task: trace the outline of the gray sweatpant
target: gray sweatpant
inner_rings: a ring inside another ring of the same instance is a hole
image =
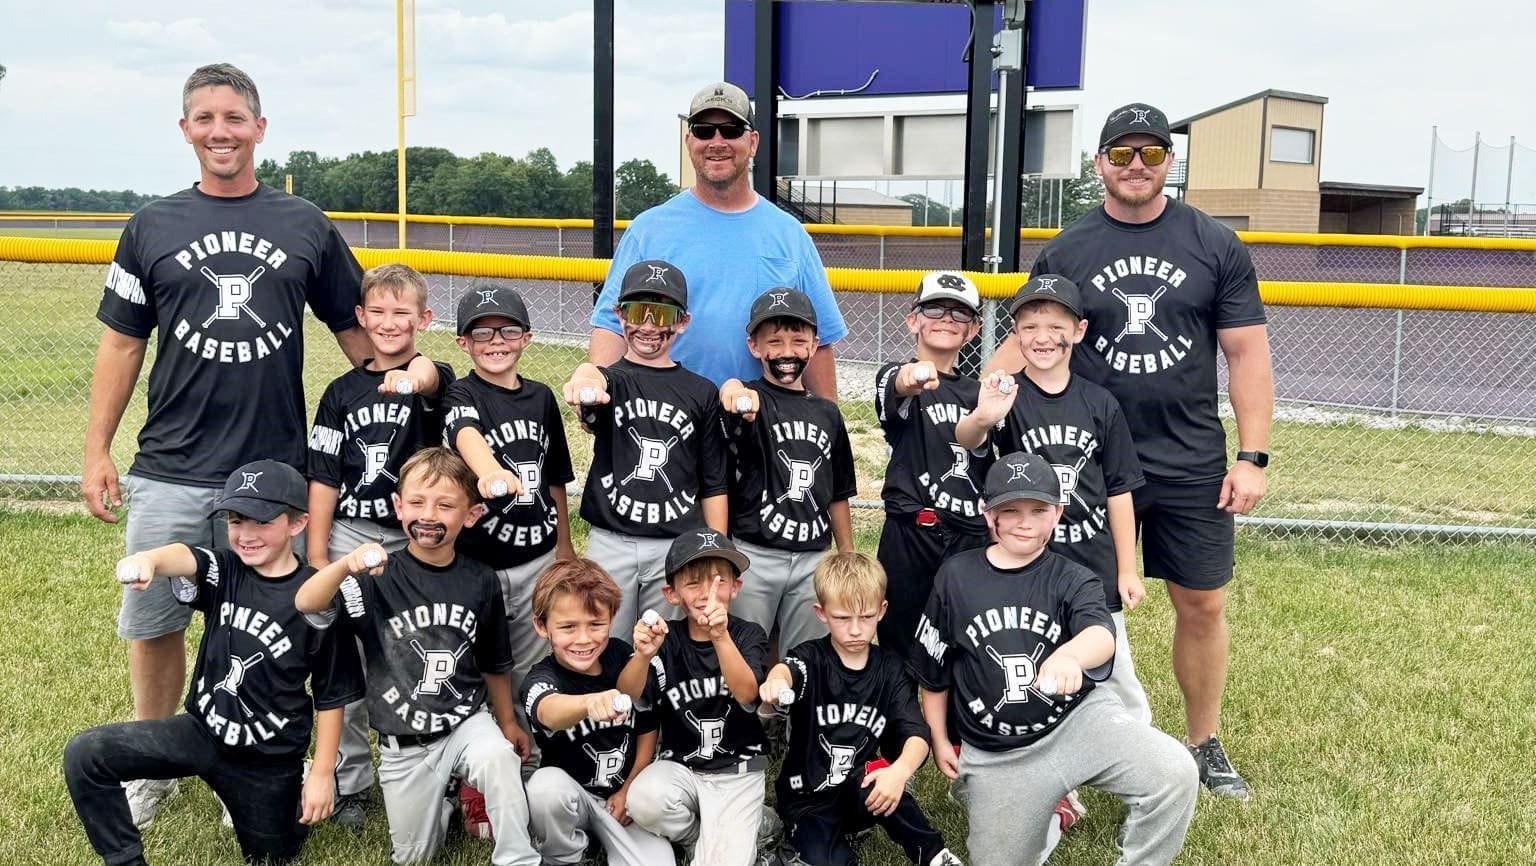
[[[515,699],[520,693],[522,683],[536,662],[549,653],[548,642],[539,636],[533,625],[532,600],[534,585],[538,576],[555,558],[552,550],[546,554],[524,564],[495,571],[502,592],[507,618],[514,665],[511,671],[511,686],[518,721],[525,731],[531,731],[522,702]],[[538,755],[537,745],[530,740],[531,753],[529,762],[537,765]],[[626,640],[631,636],[624,634]]]
[[[371,748],[369,741],[369,720],[365,698],[344,706],[342,735],[339,743],[336,773],[338,797],[362,793],[372,786],[374,779]],[[364,543],[378,543],[392,554],[406,548],[407,538],[402,529],[385,527],[372,521],[338,518],[333,521],[331,534],[327,544],[327,553],[332,561],[343,558]],[[357,643],[361,655],[361,641]]]
[[[968,746],[961,748],[958,779],[953,788],[954,797],[968,810],[970,866],[1036,866],[1045,847],[1049,817],[1059,800],[1079,785],[1088,785],[1118,796],[1129,809],[1119,837],[1122,851],[1118,864],[1140,866],[1169,863],[1180,853],[1195,806],[1198,789],[1198,772],[1189,751],[1173,738],[1133,719],[1113,695],[1096,687],[1051,734],[1031,745],[1003,752],[991,752]]]
[[[661,759],[641,770],[631,785],[628,800],[629,813],[635,824],[656,835],[692,849],[691,866],[752,866],[759,845],[758,832],[762,821],[765,793],[765,775],[763,770],[734,773],[696,773],[681,763]]]
[[[734,539],[737,548],[749,558],[749,569],[743,576],[742,588],[731,604],[731,613],[759,624],[771,635],[776,624],[779,628],[781,656],[805,641],[827,635],[827,627],[816,617],[813,606],[816,601],[813,579],[814,568],[829,551],[785,551]]]
[[[528,831],[529,813],[517,753],[488,712],[483,710],[468,717],[450,734],[425,745],[394,747],[392,738],[381,735],[379,777],[389,824],[394,864],[423,862],[435,856],[443,846],[453,804],[445,795],[451,778],[456,777],[482,792],[495,840],[490,862],[496,866],[540,866],[540,857],[532,845]]]
[[[656,609],[667,621],[681,616],[678,609],[666,603],[662,590],[665,580],[665,559],[673,539],[645,538],[621,534],[593,526],[588,535],[587,556],[605,569],[623,592],[623,599],[612,620],[611,633],[627,641],[632,639],[633,626],[644,609]]]
[[[674,862],[670,843],[635,824],[623,825],[609,813],[605,800],[587,791],[564,770],[556,767],[542,767],[531,776],[526,787],[529,804],[532,836],[546,864],[577,864],[581,862],[591,837],[596,836],[606,852],[608,866],[657,866]]]
[[[1148,697],[1136,674],[1127,635],[1125,611],[1112,612],[1115,628],[1116,646],[1111,676],[1095,687],[1107,690],[1119,698],[1126,711],[1131,717],[1149,726],[1153,720]]]

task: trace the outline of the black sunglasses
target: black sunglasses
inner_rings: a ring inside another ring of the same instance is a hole
[[[689,124],[690,133],[697,139],[705,141],[713,139],[717,131],[725,140],[733,140],[741,138],[750,128],[747,124],[737,121],[715,123],[709,122],[693,122]]]

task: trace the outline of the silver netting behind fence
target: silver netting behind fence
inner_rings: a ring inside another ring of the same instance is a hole
[[[1536,533],[1536,510],[1529,480],[1536,472],[1536,315],[1272,306],[1269,313],[1277,398],[1269,495],[1257,514],[1281,534],[1314,537],[1373,523],[1378,534],[1405,536],[1429,527],[1463,526]],[[0,496],[16,499],[71,498],[77,495],[92,364],[101,326],[94,318],[104,266],[0,262],[0,292],[13,324],[1,347]],[[1533,251],[1260,245],[1252,248],[1261,279],[1506,286],[1531,282]],[[842,404],[855,444],[862,500],[877,500],[887,454],[872,412],[873,377],[880,364],[911,357],[905,294],[838,293],[851,335],[837,347]],[[527,355],[525,373],[556,385],[583,359],[594,287],[591,283],[512,279],[534,312],[537,340]],[[442,249],[464,249],[586,257],[590,252],[591,230],[484,226],[412,225],[411,244]],[[952,238],[816,235],[827,266],[924,269],[957,265],[959,243]],[[452,340],[453,299],[478,278],[431,273],[430,301],[439,322],[423,339],[423,350],[467,371],[467,361]],[[343,359],[323,327],[309,323],[305,389],[311,408],[326,384],[343,370]],[[145,404],[143,376],[113,446],[120,472],[130,463]],[[393,223],[369,223],[368,243],[394,245]],[[999,337],[1006,336],[1007,318],[991,303],[986,320]],[[572,449],[583,467],[589,446],[572,426]],[[362,221],[343,221],[349,238],[362,247]],[[1021,261],[1032,262],[1040,241],[1021,242]],[[980,345],[965,361],[974,368],[986,354]]]

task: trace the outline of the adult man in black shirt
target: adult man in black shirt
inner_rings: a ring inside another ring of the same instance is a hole
[[[227,545],[223,532],[204,516],[230,471],[251,460],[268,457],[301,468],[305,458],[305,404],[302,384],[304,303],[327,324],[354,365],[368,355],[368,342],[355,320],[361,270],[337,231],[314,205],[260,185],[255,176],[254,150],[267,126],[253,81],[235,66],[220,64],[198,68],[184,84],[182,130],[200,163],[200,183],[140,210],[127,224],[108,274],[97,317],[106,325],[95,360],[81,493],[92,515],[113,524],[126,492],[134,514],[125,539],[129,554],[176,542],[210,547]],[[125,594],[117,632],[131,643],[129,661],[136,720],[167,718],[175,711],[185,677],[184,634],[191,611],[177,604],[163,580],[146,592]],[[149,379],[149,409],[134,462],[121,490],[109,449],[143,364],[149,335],[158,329],[157,354]],[[150,781],[129,791],[135,822],[146,826],[175,784]]]
[[[1081,287],[1088,329],[1080,350],[1073,353],[1072,370],[1111,390],[1124,409],[1148,483],[1134,494],[1146,574],[1165,578],[1175,610],[1174,669],[1185,699],[1186,737],[1200,766],[1202,782],[1216,794],[1246,799],[1248,785],[1232,767],[1216,735],[1229,655],[1224,588],[1233,574],[1233,515],[1249,513],[1265,494],[1268,439],[1273,406],[1273,384],[1265,316],[1250,255],[1233,233],[1206,215],[1162,193],[1172,161],[1172,140],[1163,111],[1137,102],[1112,111],[1102,130],[1095,165],[1105,185],[1106,201],[1045,245],[1031,271],[1064,275]],[[1227,360],[1230,397],[1239,437],[1237,459],[1228,469],[1225,435],[1218,413],[1216,349]],[[1011,340],[994,357],[991,368],[1016,371],[1023,363]]]

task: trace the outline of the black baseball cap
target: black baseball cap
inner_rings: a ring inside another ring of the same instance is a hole
[[[642,295],[656,295],[671,301],[686,310],[688,295],[687,285],[683,273],[675,266],[668,262],[660,260],[645,260],[632,265],[623,275],[618,301],[623,302]]]
[[[1020,307],[1034,300],[1047,300],[1060,304],[1079,319],[1083,318],[1081,295],[1076,284],[1066,277],[1054,274],[1041,274],[1032,276],[1018,291],[1008,303],[1007,310],[1010,316],[1016,315]]]
[[[796,289],[782,287],[768,290],[756,299],[751,308],[747,332],[751,336],[758,326],[769,319],[784,318],[792,319],[807,323],[813,328],[817,328],[817,319],[814,306],[806,294]]]
[[[465,335],[477,320],[494,316],[505,317],[531,331],[531,321],[524,301],[516,291],[508,287],[487,283],[483,283],[472,286],[461,295],[457,307],[457,334]]]
[[[215,516],[221,512],[230,512],[265,522],[272,520],[289,508],[308,512],[308,491],[304,477],[293,467],[275,460],[259,460],[242,466],[230,475],[223,488],[222,495],[206,510],[209,517]]]
[[[999,459],[988,471],[984,483],[985,508],[989,510],[1015,500],[1034,500],[1046,502],[1054,506],[1060,504],[1061,494],[1060,482],[1053,467],[1041,456],[1025,452],[1015,452]]]
[[[671,577],[692,561],[707,558],[720,558],[732,563],[736,568],[739,575],[747,570],[749,563],[748,557],[737,549],[727,534],[706,528],[688,530],[675,538],[669,548],[665,563],[666,572]]]
[[[1110,112],[1101,131],[1099,147],[1104,148],[1123,136],[1134,134],[1146,134],[1155,137],[1165,145],[1171,147],[1173,143],[1166,115],[1161,110],[1147,104],[1138,102],[1122,106]]]

